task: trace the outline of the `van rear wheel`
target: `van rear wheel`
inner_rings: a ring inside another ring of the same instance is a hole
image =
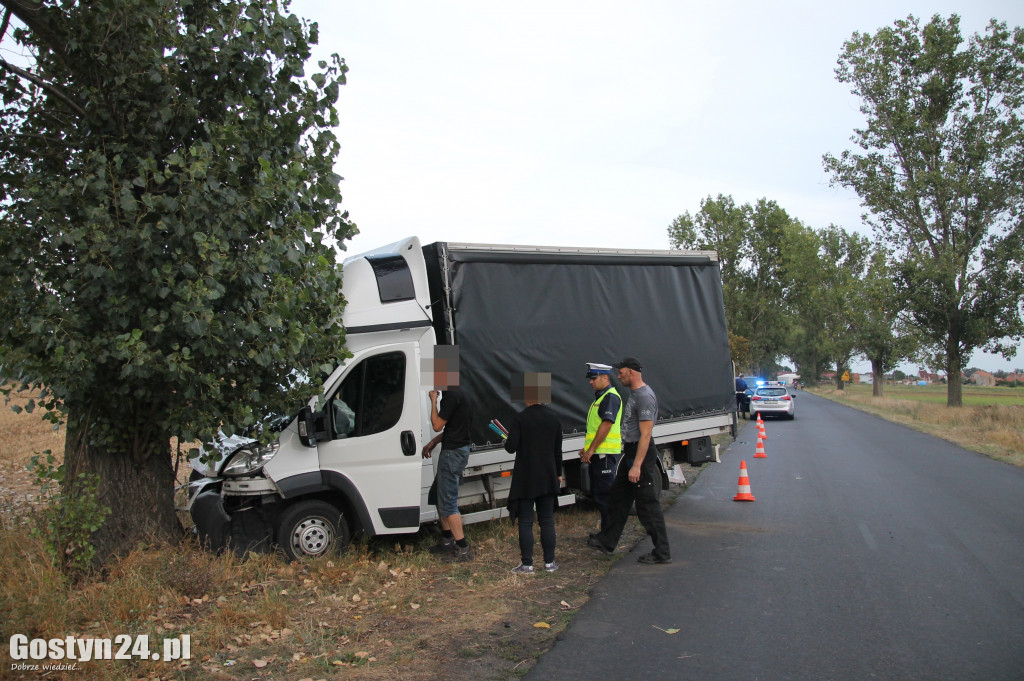
[[[289,560],[297,560],[322,556],[343,552],[349,545],[351,538],[350,530],[342,512],[334,506],[326,502],[317,500],[299,501],[287,509],[280,515],[276,530],[276,539],[279,546]]]

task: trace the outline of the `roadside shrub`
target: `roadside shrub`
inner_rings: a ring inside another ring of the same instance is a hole
[[[91,541],[92,536],[100,527],[110,512],[110,508],[100,504],[97,497],[98,476],[82,473],[72,480],[67,480],[65,464],[55,465],[56,458],[47,450],[41,454],[31,457],[28,469],[34,473],[41,493],[49,501],[38,511],[32,535],[41,540],[57,566],[69,573],[80,576],[92,568],[95,557],[95,549]],[[70,495],[59,492],[61,486],[70,487],[74,490]]]

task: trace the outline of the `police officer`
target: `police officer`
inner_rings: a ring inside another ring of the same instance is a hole
[[[621,451],[621,430],[622,404],[621,396],[610,382],[611,365],[597,363],[587,363],[587,377],[594,392],[594,400],[589,409],[587,417],[585,447],[578,452],[581,460],[589,465],[589,474],[591,495],[600,512],[601,518],[600,530],[604,530],[608,522],[608,495],[615,478],[616,469]]]
[[[748,386],[742,376],[738,375],[735,380],[735,388],[737,404],[737,412],[742,414],[747,417],[750,402],[746,393]]]
[[[653,439],[653,427],[659,411],[656,394],[643,380],[641,363],[636,357],[626,357],[617,364],[619,382],[631,391],[622,417],[623,458],[609,494],[608,527],[602,532],[588,536],[587,545],[606,555],[612,555],[625,527],[631,506],[635,503],[638,519],[653,540],[653,551],[637,558],[641,564],[664,564],[672,562],[666,526],[657,491],[661,484],[656,443]]]

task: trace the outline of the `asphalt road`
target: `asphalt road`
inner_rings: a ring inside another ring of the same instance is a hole
[[[738,438],[721,456],[721,464],[710,464],[666,514],[674,563],[660,566],[639,565],[635,558],[651,550],[648,538],[618,562],[553,647],[525,677],[532,680],[613,679],[761,680],[952,680],[1019,681],[1024,678],[1024,471],[800,391],[795,421],[766,420],[765,459],[755,459],[755,425],[745,422]],[[734,502],[741,459],[747,462],[754,503]]]

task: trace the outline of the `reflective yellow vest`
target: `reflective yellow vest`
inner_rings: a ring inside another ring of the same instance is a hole
[[[606,437],[597,448],[595,453],[600,455],[621,453],[621,428],[622,406],[621,397],[614,387],[610,387],[607,391],[601,394],[591,406],[588,412],[585,445],[585,449],[590,446],[602,421],[598,411],[601,402],[609,393],[620,397],[620,405],[613,424]]]

